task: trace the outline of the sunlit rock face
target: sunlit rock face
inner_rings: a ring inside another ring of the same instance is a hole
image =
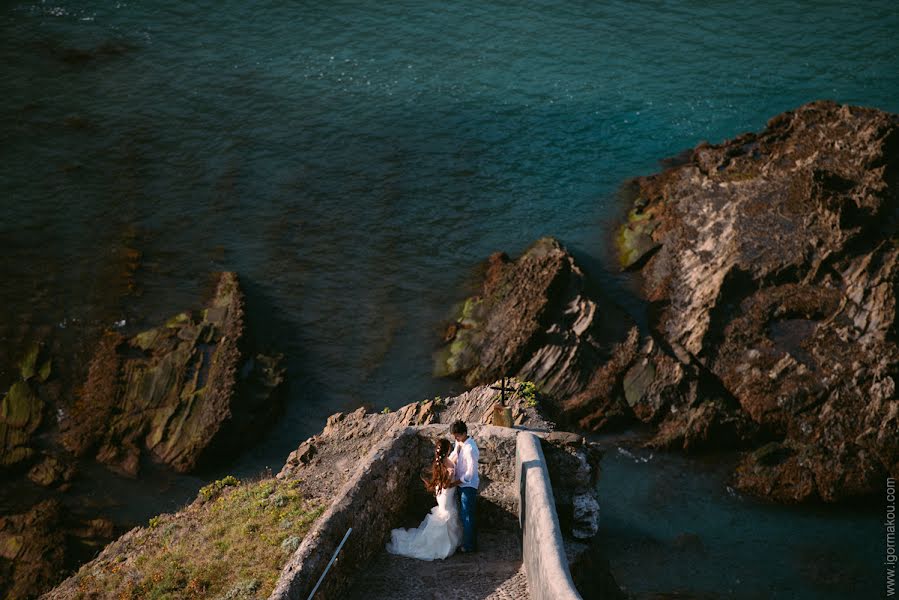
[[[721,402],[749,417],[758,428],[757,436],[777,442],[748,455],[737,471],[734,482],[745,490],[782,501],[837,500],[874,493],[887,473],[899,474],[899,409],[895,389],[899,350],[896,345],[897,205],[899,198],[899,117],[875,110],[817,101],[773,118],[762,133],[749,133],[717,146],[702,144],[686,156],[684,164],[633,182],[634,207],[618,241],[641,238],[642,254],[633,247],[622,249],[629,262],[642,275],[643,293],[655,309],[651,325],[656,336],[683,365],[692,365],[721,384]],[[654,368],[642,367],[645,372],[630,377],[644,388],[655,378]],[[676,438],[681,427],[669,418],[659,433]],[[679,419],[685,427],[700,415]]]

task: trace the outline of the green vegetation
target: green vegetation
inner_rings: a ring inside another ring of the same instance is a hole
[[[443,407],[445,404],[444,399],[438,395],[432,398],[426,398],[417,402],[418,405],[423,405],[429,402],[433,402],[435,407],[438,408]]]
[[[200,489],[199,494],[204,500],[208,501],[217,496],[227,487],[240,486],[240,481],[236,478],[229,475],[222,479],[216,481]]]
[[[388,407],[384,407],[381,412],[381,414],[389,414],[391,411],[392,410]]]
[[[618,252],[619,261],[621,268],[626,269],[638,262],[641,258],[656,245],[651,236],[657,225],[657,222],[648,211],[642,212],[631,210],[628,215],[626,222],[619,227],[615,241]]]
[[[175,515],[161,515],[150,520],[149,527],[138,532],[127,552],[113,557],[78,575],[79,599],[101,597],[156,600],[181,600],[205,598],[266,598],[273,589],[284,563],[298,546],[312,524],[323,512],[323,507],[304,502],[296,481],[286,482],[271,478],[242,484],[232,477],[227,477],[202,488],[199,501]]]
[[[524,401],[525,407],[533,408],[538,405],[539,397],[540,394],[536,384],[530,381],[523,381],[517,390]]]

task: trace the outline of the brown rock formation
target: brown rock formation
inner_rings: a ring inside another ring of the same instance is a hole
[[[717,410],[703,401],[690,415],[661,424],[661,441],[686,437],[710,423],[730,421],[736,436],[753,428],[742,421],[748,417],[763,436],[783,440],[749,455],[736,473],[736,486],[777,500],[796,501],[819,498],[830,502],[875,492],[886,474],[899,475],[899,405],[895,391],[899,352],[896,344],[897,228],[896,214],[899,186],[899,117],[874,110],[818,101],[772,119],[763,133],[743,135],[719,146],[698,145],[684,164],[635,181],[635,207],[619,235],[623,264],[641,270],[646,298],[653,303],[655,333],[671,352],[634,363],[624,380],[640,381],[646,371],[676,374],[679,369],[696,369],[686,381],[702,383],[701,375],[721,387]],[[659,368],[673,356],[681,363]],[[627,244],[641,238],[641,247]]]
[[[49,583],[59,580],[65,559],[65,534],[59,527],[61,507],[57,501],[47,500],[35,506],[28,513],[0,517],[0,587],[0,596],[12,598],[25,598],[32,597]]]
[[[449,343],[439,355],[437,370],[438,374],[463,376],[468,385],[480,385],[508,375],[535,382],[542,392],[556,399],[564,399],[585,389],[596,366],[608,358],[612,342],[622,337],[627,328],[627,318],[611,305],[601,305],[587,289],[585,276],[570,254],[553,238],[541,238],[514,262],[501,252],[491,256],[481,294],[466,300],[456,321],[448,329],[446,339]]]
[[[315,488],[315,495],[325,496],[335,493],[344,482],[333,473],[348,474],[359,460],[389,431],[408,426],[436,424],[450,424],[459,418],[469,424],[492,424],[493,407],[500,404],[500,392],[493,388],[498,386],[480,386],[453,398],[427,400],[406,405],[395,411],[384,413],[369,413],[362,407],[351,413],[336,413],[329,417],[321,433],[308,439],[289,455],[278,477],[303,478],[304,484],[309,485],[316,480],[314,474],[325,464],[330,464],[330,476],[314,484],[326,487],[322,490]],[[551,431],[556,426],[544,417],[537,406],[532,406],[520,395],[513,392],[507,398],[506,405],[512,409],[513,423],[537,430]],[[513,390],[517,390],[521,382],[506,382]]]
[[[203,460],[255,430],[277,407],[271,396],[283,381],[283,371],[274,357],[246,356],[243,297],[235,274],[226,272],[221,275],[214,298],[207,308],[196,314],[180,313],[163,326],[139,334],[129,339],[113,332],[105,334],[93,359],[83,392],[63,425],[62,439],[67,448],[80,456],[89,453],[119,472],[133,476],[138,472],[142,448],[182,473],[192,470]]]

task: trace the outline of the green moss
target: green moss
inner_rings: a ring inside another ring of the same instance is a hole
[[[180,327],[189,323],[191,319],[189,313],[182,312],[168,320],[164,326],[168,328],[173,328]]]
[[[11,443],[12,440],[7,439],[7,443],[11,445],[7,449],[0,448],[0,466],[11,466],[30,459],[34,456],[35,452],[32,448],[21,445],[15,445]],[[24,443],[25,439],[20,442]]]
[[[483,299],[477,296],[474,296],[467,299],[462,306],[459,322],[466,327],[476,326],[478,321],[482,318],[483,306]]]
[[[627,221],[617,231],[615,242],[618,253],[619,263],[622,269],[627,269],[636,263],[648,252],[657,245],[653,240],[651,235],[657,224],[648,211],[639,213],[633,210],[629,213]]]
[[[152,329],[135,335],[132,341],[140,348],[146,351],[152,347],[156,341],[159,335],[159,331],[156,329]]]
[[[33,432],[39,425],[41,420],[43,405],[42,401],[35,395],[28,383],[21,381],[17,381],[11,387],[0,403],[0,419],[11,428]]]
[[[23,546],[23,537],[18,535],[11,535],[7,534],[0,537],[0,556],[4,557],[10,560],[14,560]]]
[[[34,341],[28,348],[20,363],[20,373],[23,380],[27,380],[35,376],[37,372],[37,364],[40,351],[40,344]]]
[[[46,382],[49,378],[52,372],[52,363],[51,359],[47,359],[40,368],[38,374],[39,378],[41,382]]]

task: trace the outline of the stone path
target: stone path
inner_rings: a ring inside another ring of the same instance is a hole
[[[530,599],[525,574],[521,559],[521,547],[517,532],[513,530],[488,530],[479,532],[479,551],[472,554],[456,554],[444,560],[423,561],[392,555],[382,550],[357,578],[347,597],[351,600],[513,600]]]

